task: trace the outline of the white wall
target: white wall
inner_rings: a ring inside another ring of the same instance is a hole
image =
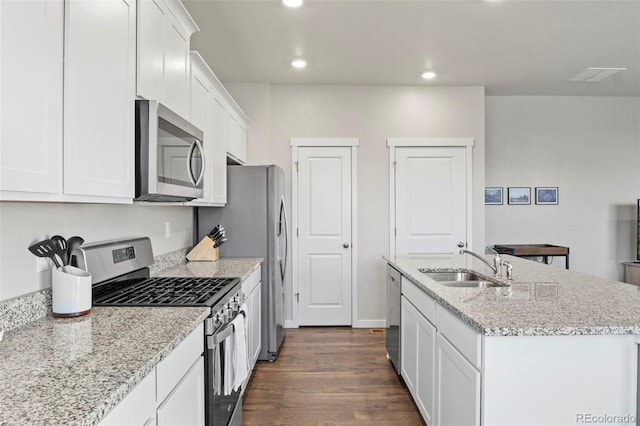
[[[192,245],[193,208],[178,206],[116,205],[45,203],[21,203],[1,202],[0,207],[0,301],[49,287],[51,282],[50,270],[38,272],[38,259],[26,249],[33,243],[56,234],[68,237],[75,235],[81,236],[88,242],[135,236],[150,236],[155,255],[163,254]],[[170,222],[171,237],[165,238],[165,222]]]
[[[486,97],[486,185],[505,187],[505,206],[486,206],[486,240],[488,244],[503,243],[545,243],[570,246],[571,269],[613,279],[623,279],[621,261],[635,260],[635,229],[636,199],[640,197],[640,98],[626,97]],[[506,204],[506,188],[510,186],[528,186],[532,188],[532,206],[510,206]],[[559,187],[559,205],[534,205],[533,191],[536,186]],[[562,258],[555,262],[563,267]]]
[[[247,145],[247,164],[258,165],[272,164],[270,153],[270,121],[271,117],[270,94],[271,86],[267,83],[224,83],[226,88],[248,116],[250,120],[247,133],[248,144]]]
[[[389,137],[473,137],[477,143],[474,149],[474,241],[479,248],[484,245],[483,187],[484,183],[484,89],[479,87],[365,86],[284,86],[272,85],[270,89],[270,136],[266,142],[268,148],[255,149],[254,144],[265,144],[263,134],[259,140],[249,135],[249,152],[257,155],[248,160],[252,163],[276,163],[286,172],[286,191],[291,205],[291,156],[290,137],[356,137],[360,139],[358,154],[358,239],[358,256],[357,267],[359,292],[357,297],[358,321],[362,324],[374,324],[383,325],[386,317],[386,296],[384,284],[384,266],[381,256],[388,254],[389,205],[388,152],[385,141]],[[252,120],[260,108],[259,116],[264,116],[264,87],[236,83],[228,85],[229,90]],[[292,309],[291,281],[286,284],[285,319],[290,321]]]

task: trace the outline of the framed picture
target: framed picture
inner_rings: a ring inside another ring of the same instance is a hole
[[[485,205],[503,205],[503,187],[485,187]]]
[[[527,205],[531,204],[531,187],[508,187],[508,204],[513,205]]]
[[[558,187],[535,187],[536,195],[536,204],[549,205],[554,205],[558,204]]]

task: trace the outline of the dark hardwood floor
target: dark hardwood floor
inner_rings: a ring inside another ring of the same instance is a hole
[[[356,329],[345,327],[306,327],[298,329],[286,329],[286,337],[277,360],[273,363],[259,361],[243,400],[243,425],[423,425],[418,413],[409,396],[386,357],[384,330]]]

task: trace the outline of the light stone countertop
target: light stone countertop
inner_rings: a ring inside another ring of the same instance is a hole
[[[640,334],[640,287],[559,268],[512,256],[501,256],[513,264],[514,279],[510,287],[487,288],[482,290],[475,288],[455,288],[443,286],[420,272],[418,268],[426,268],[433,271],[460,270],[472,271],[493,279],[493,272],[482,262],[468,255],[435,256],[383,258],[428,294],[479,332],[488,336],[579,335]],[[508,283],[503,277],[500,282]]]
[[[208,316],[210,309],[205,307],[93,307],[89,315],[72,319],[56,319],[49,315],[6,333],[0,345],[0,425],[95,425],[132,390],[164,358]]]
[[[208,277],[223,278],[240,278],[241,281],[249,277],[252,272],[260,266],[263,262],[263,258],[222,258],[214,262],[191,262],[180,264],[158,272],[153,276],[168,277],[175,276],[204,278]]]

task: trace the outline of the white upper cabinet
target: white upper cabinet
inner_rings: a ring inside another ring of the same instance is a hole
[[[248,119],[216,76],[198,52],[191,52],[190,119],[193,124],[204,132],[205,157],[205,174],[204,197],[189,203],[189,205],[203,205],[222,206],[226,204],[227,198],[227,157],[231,146],[237,147],[230,156],[232,162],[242,164],[246,161],[246,131]]]
[[[89,2],[82,0],[68,0],[65,9],[65,61],[64,76],[64,190],[65,194],[133,198],[135,185],[134,160],[135,42],[136,9],[134,0],[115,0],[96,2]]]
[[[176,0],[138,0],[138,58],[137,95],[146,99],[158,100],[170,109],[183,117],[188,117],[190,108],[189,96],[190,92],[190,36],[199,29],[180,1]]]
[[[96,2],[73,0],[59,1],[0,1],[2,25],[2,99],[0,200],[131,203],[134,192],[134,117],[133,104],[135,93],[135,35],[136,13],[134,0],[115,0]]]
[[[63,33],[64,5],[63,0],[44,1],[0,1],[0,59],[1,67],[0,140],[0,199],[21,199],[19,192],[56,194],[62,192],[63,59]]]
[[[232,163],[245,164],[247,157],[246,147],[247,135],[247,121],[246,116],[242,116],[233,110],[228,110],[227,124],[229,135],[227,145],[227,153]]]

